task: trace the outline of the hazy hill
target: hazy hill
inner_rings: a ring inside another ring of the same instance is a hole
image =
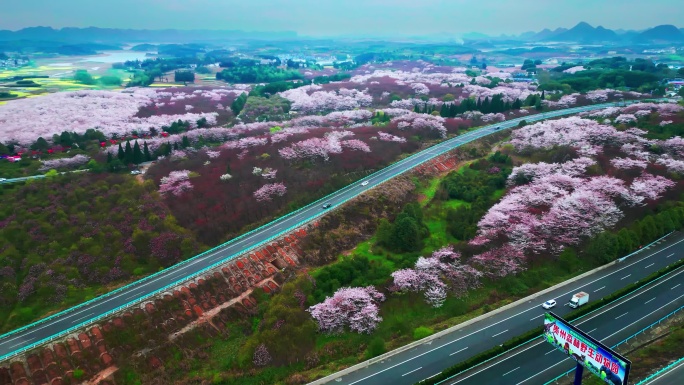
[[[660,41],[677,42],[684,41],[684,33],[676,27],[672,25],[660,25],[653,28],[647,30],[641,33],[637,36],[635,40],[640,41]]]
[[[617,34],[613,31],[600,26],[594,27],[585,22],[581,22],[574,27],[566,31],[544,39],[547,40],[570,42],[581,42],[585,43],[592,42],[601,42],[616,41],[620,40]]]

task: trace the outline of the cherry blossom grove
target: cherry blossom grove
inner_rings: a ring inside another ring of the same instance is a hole
[[[287,190],[286,186],[282,183],[271,183],[263,186],[257,190],[253,194],[254,198],[259,202],[263,202],[270,201],[276,196],[283,196],[286,194]]]
[[[52,93],[38,97],[15,100],[1,106],[0,123],[3,127],[0,137],[0,142],[16,142],[27,146],[40,137],[50,140],[54,134],[59,134],[63,131],[82,133],[91,128],[97,128],[107,136],[127,134],[134,130],[147,133],[150,127],[159,128],[178,120],[186,120],[193,123],[202,118],[206,118],[209,125],[216,124],[217,113],[195,113],[160,115],[155,115],[145,118],[135,117],[141,107],[153,105],[158,95],[154,90],[135,90],[123,92],[88,90],[84,91]]]
[[[278,94],[292,102],[291,110],[306,113],[311,113],[323,111],[329,111],[352,110],[356,108],[370,106],[372,101],[372,97],[364,92],[353,89],[352,91],[341,87],[337,92],[331,91],[322,91],[322,87],[317,85],[311,85],[292,89]]]
[[[423,292],[427,302],[434,307],[441,307],[446,299],[448,289],[457,296],[464,295],[467,290],[479,287],[479,279],[483,274],[468,265],[464,265],[460,263],[461,254],[453,251],[453,246],[447,246],[436,251],[428,258],[420,257],[416,263],[414,269],[402,269],[393,273],[394,285],[393,289],[397,291],[404,291]]]
[[[193,186],[189,180],[190,174],[190,170],[180,170],[176,171],[172,171],[168,176],[162,178],[160,182],[159,193],[163,195],[171,194],[175,196],[181,196],[186,192],[192,190]]]
[[[41,160],[42,164],[38,171],[43,171],[53,169],[71,169],[76,168],[85,164],[90,160],[90,157],[80,154],[70,158],[62,158],[50,160]]]
[[[379,314],[378,302],[379,303],[385,300],[385,296],[379,292],[372,286],[366,287],[348,287],[337,290],[332,297],[327,297],[325,301],[319,304],[312,306],[307,310],[318,323],[319,330],[326,333],[337,334],[343,332],[346,326],[353,332],[371,334],[382,320]]]
[[[526,126],[513,132],[511,142],[517,150],[530,149],[550,149],[556,146],[569,146],[578,147],[611,144],[621,144],[636,140],[637,135],[631,133],[618,131],[614,127],[600,124],[592,120],[575,117],[546,121]]]

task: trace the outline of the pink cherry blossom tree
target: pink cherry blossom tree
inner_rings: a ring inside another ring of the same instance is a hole
[[[379,303],[385,300],[385,296],[379,292],[372,286],[366,287],[347,287],[337,290],[332,297],[328,297],[322,303],[312,306],[307,310],[317,322],[321,332],[336,334],[342,333],[347,326],[353,332],[371,334],[382,320],[379,314],[378,302]]]
[[[265,202],[270,201],[276,196],[283,196],[286,194],[287,190],[286,186],[282,183],[271,183],[263,186],[254,192],[253,195],[258,202]]]
[[[172,171],[168,176],[161,178],[159,192],[161,195],[168,196],[170,194],[174,196],[180,196],[189,191],[192,190],[193,186],[189,180],[190,174],[190,170],[181,170],[177,171]]]

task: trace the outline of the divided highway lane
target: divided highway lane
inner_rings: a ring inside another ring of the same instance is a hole
[[[612,346],[620,342],[684,305],[684,268],[680,268],[668,276],[649,285],[615,303],[572,323],[580,329],[608,346]],[[471,370],[456,378],[444,383],[449,385],[464,384],[521,384],[532,385],[543,384],[574,368],[576,364],[575,361],[553,347],[544,339],[540,338],[491,364]],[[539,324],[544,321],[539,317]]]
[[[679,260],[684,258],[684,234],[674,233],[658,245],[588,276],[558,288],[536,299],[509,309],[496,315],[453,332],[441,338],[400,353],[390,358],[344,376],[337,383],[343,385],[389,383],[396,385],[408,385],[436,375],[447,368],[526,332],[541,324],[544,312],[540,305],[548,299],[554,299],[559,303],[553,311],[561,317],[571,310],[565,305],[573,294],[583,290],[590,294],[591,301],[614,292],[647,276]],[[473,382],[466,383],[488,384],[488,382]],[[684,289],[684,285],[677,288]]]
[[[325,213],[321,207],[322,203],[331,203],[332,209],[355,197],[370,188],[407,171],[447,151],[496,132],[500,129],[516,126],[521,119],[514,119],[478,129],[440,143],[393,164],[312,204],[272,222],[243,236],[209,251],[192,259],[171,267],[151,277],[137,281],[113,293],[106,294],[91,301],[58,314],[48,319],[0,336],[0,360],[6,359],[34,344],[49,340],[57,335],[95,321],[108,313],[133,302],[139,302],[154,292],[179,283],[186,278],[194,276],[215,264],[239,255],[293,228],[303,225]],[[609,107],[612,103],[599,104],[549,112],[523,118],[529,122]],[[369,181],[369,186],[362,186],[361,181]]]

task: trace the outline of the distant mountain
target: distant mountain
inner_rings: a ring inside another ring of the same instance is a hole
[[[679,42],[684,41],[684,32],[680,30],[676,27],[672,25],[660,25],[653,28],[647,30],[643,32],[636,36],[635,41],[640,41],[649,42],[656,41],[675,42]]]
[[[540,41],[548,39],[551,39],[567,31],[569,31],[565,28],[558,28],[554,30],[553,31],[547,28],[537,33],[528,40],[535,41]]]
[[[594,28],[586,22],[581,22],[574,27],[562,33],[543,39],[544,40],[571,42],[592,43],[616,41],[620,40],[617,34],[613,31],[600,26]]]
[[[173,29],[161,30],[142,30],[99,28],[94,27],[84,28],[70,28],[54,29],[50,27],[30,27],[18,31],[0,30],[0,41],[16,40],[47,41],[70,43],[96,42],[105,43],[128,43],[145,42],[168,43],[186,43],[202,41],[228,40],[241,39],[270,40],[292,39],[297,37],[297,33],[289,31],[281,32],[248,32],[236,30],[177,30]]]

